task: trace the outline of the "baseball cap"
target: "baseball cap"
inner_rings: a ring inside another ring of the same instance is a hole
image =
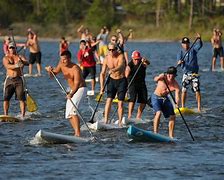
[[[8,47],[11,48],[9,47],[14,47],[15,49],[15,46],[13,42],[11,42],[12,43],[9,43]]]
[[[182,39],[182,43],[185,44],[190,43],[190,41],[188,37],[183,37]]]
[[[177,71],[176,67],[172,66],[168,68],[166,73],[168,74],[172,74],[176,76],[177,76]]]
[[[136,50],[132,52],[132,56],[130,56],[134,59],[141,59],[142,58],[140,52]]]

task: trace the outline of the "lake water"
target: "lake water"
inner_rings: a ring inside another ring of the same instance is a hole
[[[126,133],[126,129],[114,130],[99,132],[94,132],[94,136],[107,140],[102,143],[74,144],[59,145],[43,144],[34,144],[30,143],[37,132],[40,129],[63,134],[72,134],[72,129],[68,121],[64,119],[65,101],[64,95],[60,88],[54,79],[50,79],[45,71],[43,71],[43,76],[38,78],[27,78],[27,86],[32,96],[38,104],[39,108],[37,112],[33,113],[27,113],[27,119],[23,122],[14,124],[6,123],[0,123],[0,160],[1,164],[0,173],[0,179],[224,179],[224,153],[223,149],[224,145],[224,108],[223,104],[224,90],[224,72],[210,72],[211,58],[212,49],[210,43],[205,43],[199,54],[199,60],[201,80],[201,86],[203,113],[185,117],[189,127],[196,141],[192,140],[181,118],[177,117],[175,132],[175,137],[180,140],[174,144],[150,143],[129,143]],[[157,42],[144,43],[130,42],[128,45],[130,52],[136,49],[140,50],[142,55],[150,59],[151,63],[147,71],[147,84],[149,95],[153,92],[155,85],[152,79],[156,74],[164,72],[169,66],[176,65],[176,55],[180,46],[179,42]],[[58,43],[54,42],[41,42],[43,68],[47,65],[56,65],[58,61]],[[2,92],[5,70],[0,66],[0,80],[1,84],[0,93],[0,114],[3,114],[2,102],[3,104]],[[187,107],[196,108],[195,95],[189,90],[187,102]],[[19,115],[18,103],[13,98],[11,103],[10,112],[11,115]],[[168,122],[161,118],[160,134],[168,135],[167,128]],[[144,112],[144,119],[153,119],[153,113],[151,109],[147,107]],[[86,119],[90,118],[91,114],[91,107],[80,110]],[[76,56],[78,44],[74,42],[71,46],[74,61]],[[177,78],[180,83],[182,75],[181,69],[178,69],[178,74]],[[101,102],[97,116],[103,111],[104,103]],[[93,98],[90,98],[89,103],[94,108],[96,103]],[[152,121],[143,127],[152,129]],[[59,76],[59,79],[65,86],[66,84],[62,76]],[[85,130],[81,135],[88,137],[89,133]],[[125,114],[127,118],[127,105],[125,105]],[[220,66],[217,60],[218,68]],[[100,87],[97,83],[97,89]],[[25,68],[25,72],[29,71]]]

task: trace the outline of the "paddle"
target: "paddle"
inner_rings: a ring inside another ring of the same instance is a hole
[[[184,118],[179,108],[179,107],[176,108],[178,109],[180,116],[181,114],[182,120],[183,118],[184,124],[185,124],[190,135],[193,141],[195,140],[190,130],[188,125],[187,124],[187,123]],[[164,81],[168,90],[170,95],[171,95],[171,97],[175,104],[177,104],[174,97],[173,98],[173,94],[172,94],[167,82],[166,82],[165,78]]]
[[[193,47],[199,38],[197,37],[190,47],[185,53],[183,57],[182,56],[181,61],[185,62],[184,61],[184,59],[189,52]],[[176,68],[181,65],[179,64],[176,66]]]
[[[97,104],[91,117],[89,122],[92,123],[94,123],[94,120],[93,122],[95,114],[100,102],[104,92],[107,84],[109,80],[110,75],[110,73],[107,77],[103,87],[102,92],[100,95],[99,100],[98,98]]]
[[[27,98],[26,96],[26,99],[27,109],[29,112],[33,112],[37,111],[38,107],[36,103],[32,97],[29,93],[27,88],[25,78],[24,78],[22,69],[20,68],[21,73],[23,78],[24,85]],[[12,39],[15,47],[16,53],[17,56],[18,54],[18,53],[17,49],[16,44],[13,33],[13,28],[10,28],[9,30],[11,33]]]
[[[73,99],[69,99],[74,108],[75,108],[78,115],[83,122],[86,126],[92,138],[96,139],[93,135],[93,134],[87,124],[84,120],[81,114],[76,106],[72,100]],[[58,84],[66,95],[67,95],[67,93],[65,89],[56,76],[53,71],[50,71],[53,76],[57,82]]]
[[[127,90],[127,92],[130,87],[133,81],[141,66],[143,62],[142,60],[138,67],[131,80],[128,85]],[[114,116],[118,109],[118,106],[117,106],[110,119],[110,124],[111,122],[111,118],[112,120]]]

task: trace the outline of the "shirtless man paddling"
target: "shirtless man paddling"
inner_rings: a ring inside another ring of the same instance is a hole
[[[108,121],[109,115],[111,108],[112,101],[115,97],[117,93],[118,101],[118,110],[119,126],[122,126],[123,107],[123,103],[127,89],[127,80],[125,76],[125,61],[123,55],[124,54],[118,53],[118,52],[114,43],[109,43],[108,46],[108,53],[103,62],[102,70],[100,75],[100,79],[101,93],[103,93],[103,90],[106,73],[107,69],[109,70],[110,77],[108,82],[107,89],[107,99],[105,107],[105,124],[109,123]]]
[[[177,71],[175,67],[169,67],[166,73],[160,74],[161,75],[155,77],[153,81],[157,82],[157,86],[151,98],[153,108],[155,112],[154,122],[153,124],[154,128],[154,133],[158,133],[158,128],[160,120],[160,119],[162,112],[165,118],[169,118],[169,137],[172,138],[174,137],[174,130],[176,115],[175,117],[174,109],[172,104],[167,96],[170,92],[169,93],[169,88],[171,92],[175,90],[175,100],[177,104],[176,103],[177,108],[179,103],[180,97],[180,88],[175,78]]]
[[[61,72],[66,80],[71,90],[66,96],[67,100],[66,107],[66,113],[65,117],[70,120],[70,122],[75,132],[75,136],[80,136],[80,120],[75,108],[72,104],[70,100],[71,99],[78,109],[79,108],[83,102],[85,95],[86,97],[87,90],[85,82],[83,77],[82,76],[82,72],[79,66],[71,62],[71,55],[70,51],[64,51],[61,55],[61,57],[57,67],[53,68],[49,66],[45,68],[49,73],[51,77],[52,75],[51,73],[52,71],[55,75]]]

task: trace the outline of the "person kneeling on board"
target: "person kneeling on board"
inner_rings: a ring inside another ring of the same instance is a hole
[[[176,116],[175,115],[173,106],[168,97],[168,94],[173,91],[175,91],[175,100],[177,104],[176,103],[177,108],[179,103],[180,97],[180,88],[176,80],[175,79],[177,71],[176,68],[171,66],[172,67],[169,67],[166,73],[163,73],[159,75],[154,78],[154,81],[157,82],[157,86],[154,92],[151,97],[152,105],[155,112],[154,120],[153,125],[154,133],[158,133],[158,128],[160,120],[160,119],[162,112],[165,118],[169,118],[169,136],[170,138],[174,138],[174,129]]]
[[[82,75],[82,71],[78,65],[71,62],[71,55],[70,51],[64,51],[61,55],[60,60],[57,66],[58,67],[53,68],[49,66],[45,68],[49,73],[51,77],[51,73],[57,74],[61,72],[64,76],[71,90],[66,96],[67,100],[66,107],[66,113],[65,117],[70,120],[70,122],[72,126],[75,131],[75,136],[80,136],[80,120],[75,108],[71,102],[70,98],[74,104],[75,104],[77,108],[80,108],[83,102],[87,92],[86,84]]]
[[[142,113],[144,109],[147,102],[148,95],[147,94],[147,89],[145,81],[146,71],[147,66],[150,64],[149,60],[148,60],[143,57],[141,57],[141,55],[139,51],[135,50],[132,54],[132,59],[128,64],[125,74],[128,80],[129,86],[129,90],[128,88],[129,94],[129,98],[128,115],[128,119],[130,119],[132,115],[134,108],[135,102],[139,103],[139,106],[137,112],[136,119],[140,120],[142,116]]]
[[[3,105],[4,111],[4,115],[8,115],[10,100],[14,93],[16,94],[16,98],[19,100],[20,104],[20,108],[22,117],[26,116],[25,115],[25,109],[26,105],[25,100],[26,100],[24,84],[23,73],[23,69],[24,65],[29,65],[27,60],[26,60],[24,56],[18,55],[16,51],[16,47],[14,43],[10,43],[8,47],[8,53],[3,59],[3,64],[7,72],[6,74],[6,78],[4,84],[4,91],[3,89],[4,95],[4,100]]]

